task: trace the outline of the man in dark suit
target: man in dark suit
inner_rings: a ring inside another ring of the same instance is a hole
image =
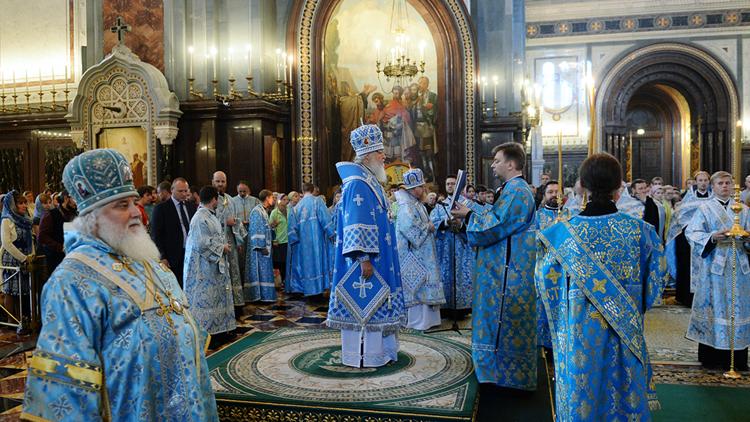
[[[189,185],[186,179],[179,177],[172,182],[170,198],[160,203],[154,207],[151,223],[151,236],[161,253],[162,263],[168,266],[175,275],[181,288],[183,284],[183,265],[185,250],[185,242],[189,231],[190,221],[196,211],[196,206],[189,199],[190,194]]]

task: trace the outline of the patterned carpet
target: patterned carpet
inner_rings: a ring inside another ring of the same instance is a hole
[[[231,418],[245,414],[256,415],[250,419],[263,420],[279,416],[284,420],[320,420],[337,415],[356,417],[366,417],[370,420],[471,420],[475,410],[478,385],[473,374],[470,347],[465,337],[453,333],[425,334],[404,332],[399,335],[400,348],[398,361],[380,368],[352,368],[341,365],[340,336],[337,330],[282,329],[271,333],[255,332],[210,357],[211,376],[222,418]]]

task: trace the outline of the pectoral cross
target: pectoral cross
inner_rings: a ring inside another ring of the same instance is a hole
[[[130,25],[125,24],[123,18],[120,16],[118,16],[115,23],[115,26],[111,27],[110,30],[113,33],[117,33],[118,41],[120,45],[124,44],[124,40],[125,32],[130,32],[132,28]]]
[[[372,282],[368,282],[364,279],[360,278],[359,282],[355,281],[352,286],[356,289],[359,289],[359,297],[362,298],[366,298],[367,294],[366,293],[366,289],[370,290],[373,286]]]
[[[353,200],[357,205],[357,206],[361,206],[361,204],[364,200],[365,199],[358,194],[357,194]]]

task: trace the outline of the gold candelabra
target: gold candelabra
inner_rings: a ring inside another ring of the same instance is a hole
[[[63,111],[67,110],[69,102],[69,95],[71,91],[66,87],[62,92],[64,95],[64,102],[60,103],[57,97],[60,92],[53,85],[50,91],[44,91],[42,87],[37,90],[32,91],[27,87],[23,93],[19,93],[15,87],[9,94],[4,91],[0,91],[0,114],[26,114],[50,112]]]
[[[195,77],[188,78],[188,88],[189,100],[201,100],[212,97],[217,101],[227,104],[234,101],[258,98],[274,102],[289,102],[293,101],[292,84],[280,79],[275,80],[276,90],[271,92],[256,92],[253,88],[253,76],[245,76],[248,88],[244,93],[236,88],[237,79],[232,74],[227,78],[228,86],[228,90],[225,94],[220,91],[218,79],[211,79],[211,91],[210,95],[195,89]]]

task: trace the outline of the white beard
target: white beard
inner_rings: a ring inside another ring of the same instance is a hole
[[[106,217],[99,216],[100,221],[98,225],[98,236],[118,253],[136,261],[158,261],[160,258],[160,252],[141,223],[138,219],[139,226],[135,228],[135,232],[125,227],[123,228],[107,221]]]
[[[384,184],[388,181],[386,172],[385,171],[384,164],[379,162],[375,162],[377,163],[365,164],[365,165],[375,176],[378,181],[382,184]]]

